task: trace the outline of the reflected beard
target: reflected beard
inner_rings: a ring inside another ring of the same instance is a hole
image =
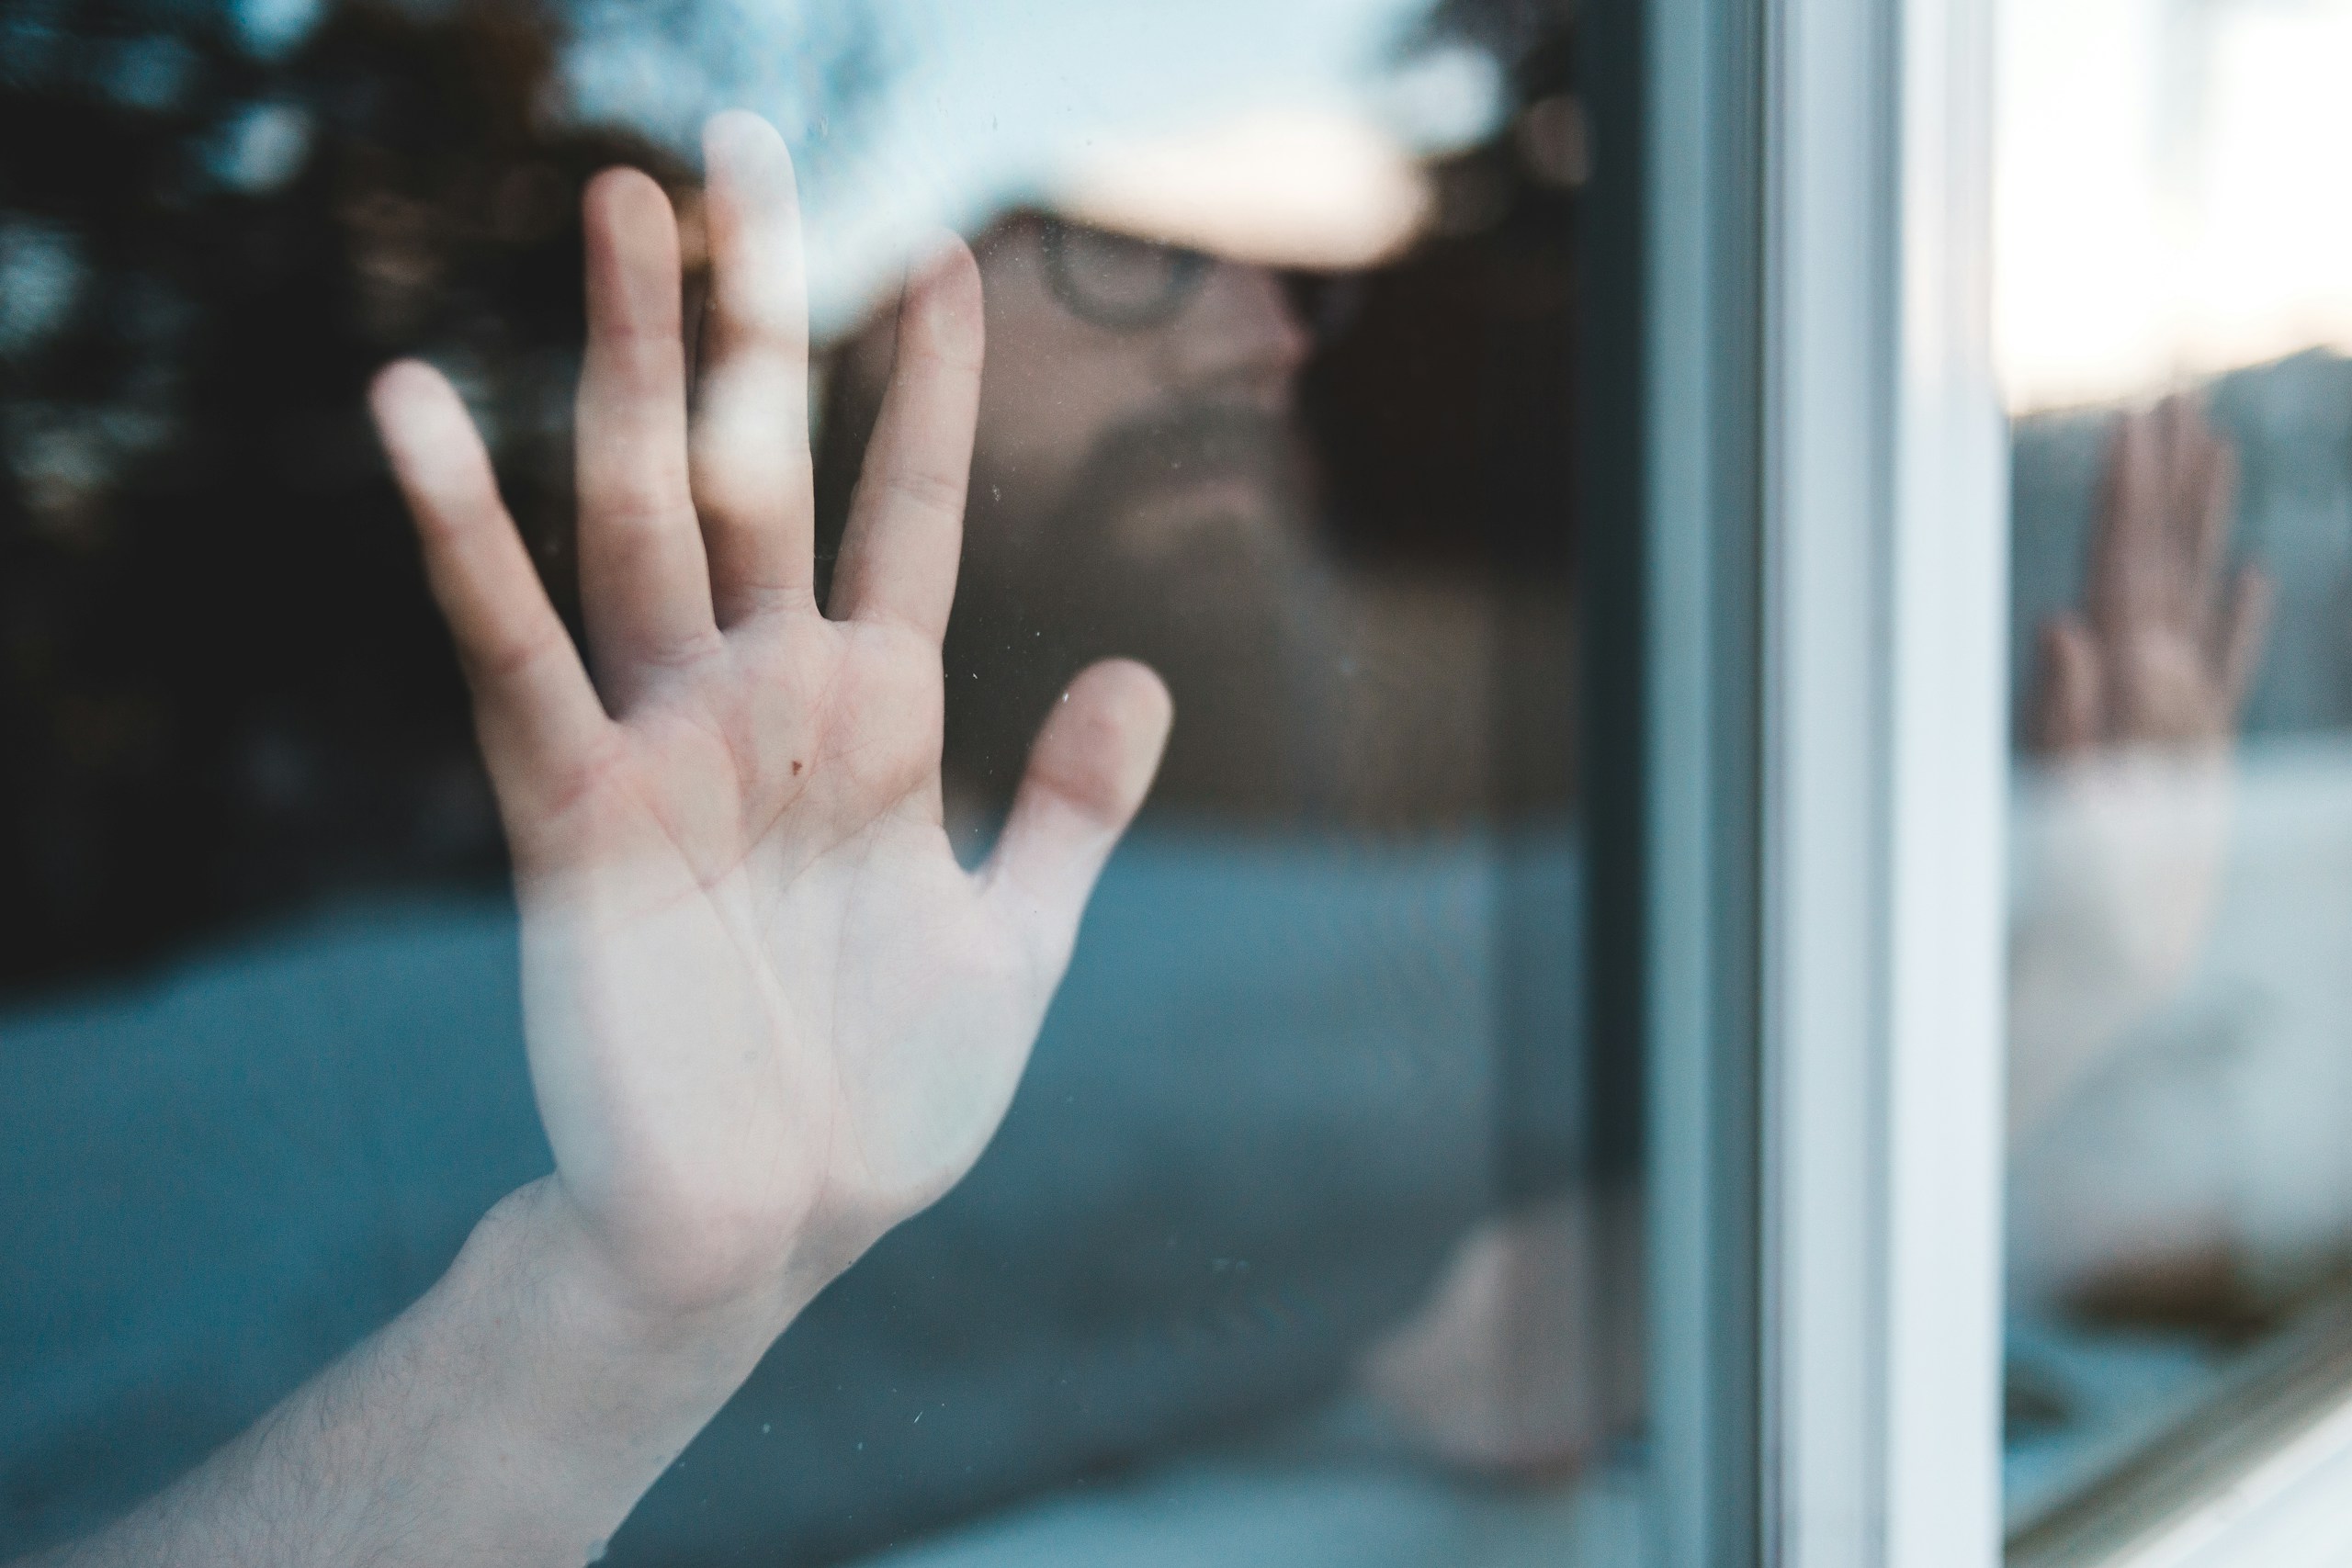
[[[1021,771],[1030,739],[1069,678],[1095,659],[1122,655],[1150,664],[1169,682],[1178,716],[1153,799],[1159,806],[1261,817],[1300,806],[1317,750],[1300,694],[1316,650],[1326,647],[1323,578],[1308,520],[1312,484],[1304,447],[1289,421],[1235,405],[1191,405],[1112,430],[1100,439],[1052,512],[1033,521],[974,510],[947,653],[947,766],[980,809],[1001,810]]]

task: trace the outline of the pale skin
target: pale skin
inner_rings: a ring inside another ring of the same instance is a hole
[[[2231,754],[2241,708],[2267,636],[2268,581],[2227,560],[2235,488],[2235,458],[2191,398],[2175,397],[2122,416],[2110,441],[2083,605],[2044,626],[2033,729],[2047,767],[2033,811],[2043,848],[2036,902],[2021,912],[2012,942],[2010,1121],[2012,1137],[2028,1134],[2098,1064],[2125,1024],[2172,992],[2200,950],[2226,848]]]
[[[888,391],[826,605],[814,593],[805,322],[794,179],[781,139],[754,116],[728,113],[706,131],[712,295],[690,418],[675,219],[662,189],[639,173],[608,171],[585,194],[589,339],[578,403],[580,567],[586,660],[564,631],[499,500],[486,452],[449,384],[419,363],[388,368],[370,400],[474,696],[478,731],[516,868],[529,1068],[558,1169],[500,1203],[427,1296],[207,1464],[119,1525],[53,1559],[74,1563],[579,1563],[593,1560],[642,1495],[822,1286],[968,1170],[1003,1116],[1071,949],[1092,881],[1147,792],[1170,719],[1165,688],[1142,666],[1112,660],[1080,673],[1042,730],[998,847],[977,874],[959,868],[942,824],[940,642],[954,593],[983,347],[979,279],[968,252],[950,239],[910,279]]]
[[[2233,748],[2246,690],[2258,666],[2267,626],[2269,583],[2257,570],[2227,564],[2235,486],[2235,459],[2192,398],[2176,397],[2122,417],[2111,440],[2083,606],[2044,626],[2034,735],[2045,765],[2023,802],[2029,897],[2012,930],[2008,1128],[2013,1147],[2069,1134],[2064,1110],[2131,1039],[2131,1025],[2173,998],[2198,961],[2219,896],[2232,824]],[[2227,1295],[2233,1244],[2225,1205],[2135,1210],[2124,1182],[2086,1193],[2035,1187],[2021,1206],[2012,1249],[2012,1286],[2025,1296],[2098,1294],[2143,1307],[2212,1303]]]

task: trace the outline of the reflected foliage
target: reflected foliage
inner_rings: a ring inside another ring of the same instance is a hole
[[[560,561],[568,494],[568,407],[580,315],[575,191],[589,172],[616,159],[661,165],[643,145],[543,125],[553,36],[545,17],[521,6],[343,6],[316,18],[284,5],[75,6],[10,6],[0,49],[0,263],[5,476],[0,476],[0,719],[12,741],[0,759],[0,875],[16,893],[0,914],[0,979],[19,983],[132,960],[182,932],[353,884],[495,876],[500,854],[454,669],[358,401],[367,377],[393,354],[424,351],[457,373],[494,429],[508,493],[545,554]]]
[[[580,321],[576,191],[597,166],[632,161],[680,189],[691,173],[642,138],[564,122],[556,81],[566,14],[526,0],[454,6],[286,0],[95,6],[12,0],[0,19],[0,986],[44,985],[139,961],[191,934],[361,887],[496,880],[503,865],[455,669],[358,402],[368,376],[393,355],[423,352],[453,374],[491,434],[505,490],[558,594],[568,604],[569,418]],[[1408,264],[1351,289],[1318,286],[1348,313],[1306,390],[1342,543],[1351,553],[1554,583],[1566,576],[1569,189],[1534,177],[1510,133],[1438,169],[1443,231]],[[1567,71],[1562,35],[1538,36],[1551,7],[1463,6],[1439,22],[1516,59],[1522,102],[1560,91]],[[822,75],[841,126],[882,66],[854,27]],[[1561,749],[1518,747],[1506,795],[1558,801],[1573,760]],[[1565,675],[1551,628],[1532,632],[1537,678],[1499,698],[1556,708]],[[1506,734],[1563,734],[1501,715]]]

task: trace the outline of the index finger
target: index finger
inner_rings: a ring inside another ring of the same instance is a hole
[[[607,716],[535,570],[520,536],[499,498],[488,455],[456,392],[436,371],[410,360],[379,373],[370,391],[370,405],[393,471],[417,529],[433,592],[447,622],[475,700],[483,752],[504,806],[528,810],[535,800],[556,796],[595,756],[610,730]]]
[[[2126,412],[2110,438],[2086,595],[2091,620],[2106,638],[2162,620],[2167,606],[2167,584],[2173,574],[2173,542],[2168,536],[2167,459],[2159,439],[2158,416],[2151,411]]]
[[[2199,415],[2195,421],[2197,446],[2181,496],[2188,578],[2186,588],[2197,607],[2200,622],[2210,627],[2217,619],[2229,584],[2225,582],[2229,536],[2234,517],[2237,468],[2234,448]]]
[[[954,237],[910,283],[899,321],[896,360],[847,520],[829,613],[837,617],[900,623],[936,643],[944,636],[956,581],[965,502],[978,411],[984,338],[980,279],[969,249]]]

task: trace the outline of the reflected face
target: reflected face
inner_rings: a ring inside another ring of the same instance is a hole
[[[1301,504],[1301,467],[1293,423],[1297,374],[1310,344],[1274,273],[1023,216],[1003,223],[978,246],[986,291],[989,351],[976,445],[972,519],[976,538],[1091,554],[1108,549],[1137,567],[1164,566],[1261,542],[1292,526]]]
[[[1151,663],[1170,685],[1180,714],[1155,798],[1202,808],[1258,810],[1294,793],[1301,739],[1291,674],[1317,636],[1311,602],[1308,467],[1295,417],[1296,380],[1310,341],[1276,274],[1024,217],[1008,220],[979,242],[988,342],[956,611],[948,634],[950,759],[983,788],[1007,785],[1060,684],[1089,661],[1116,653]]]

